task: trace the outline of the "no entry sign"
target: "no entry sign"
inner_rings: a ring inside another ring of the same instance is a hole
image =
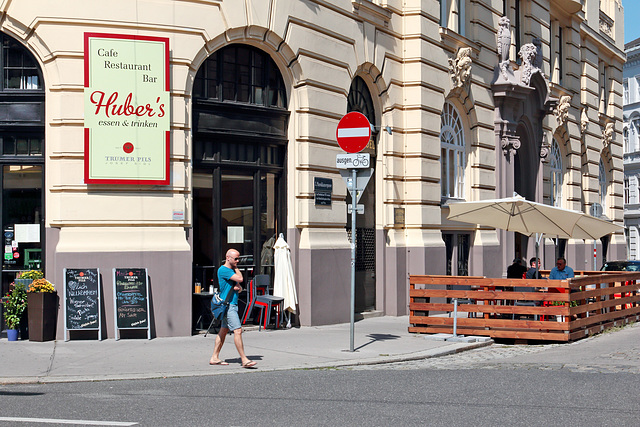
[[[344,115],[337,126],[336,137],[338,143],[343,150],[349,153],[358,153],[367,146],[371,136],[371,126],[367,118],[362,113],[356,112],[351,112]]]

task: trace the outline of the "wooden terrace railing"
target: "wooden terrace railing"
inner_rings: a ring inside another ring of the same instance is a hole
[[[450,314],[454,309],[453,298],[458,299],[457,335],[478,335],[509,339],[530,340],[573,341],[612,327],[640,320],[640,272],[590,272],[581,277],[565,280],[492,279],[483,277],[410,275],[410,307],[409,332],[422,333],[453,333],[453,319]]]

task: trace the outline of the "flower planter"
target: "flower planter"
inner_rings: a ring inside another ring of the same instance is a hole
[[[18,339],[18,330],[16,329],[7,329],[7,335],[8,341],[17,341]]]
[[[29,340],[38,342],[54,340],[56,336],[58,297],[57,293],[41,292],[43,293],[27,293],[28,303],[27,309],[28,313]]]

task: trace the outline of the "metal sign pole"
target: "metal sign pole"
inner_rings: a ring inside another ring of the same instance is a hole
[[[350,351],[354,353],[354,334],[355,312],[355,272],[356,250],[356,231],[357,191],[356,187],[357,175],[357,169],[351,169],[352,175],[352,184],[351,195],[352,199],[351,226],[351,290],[350,313]]]

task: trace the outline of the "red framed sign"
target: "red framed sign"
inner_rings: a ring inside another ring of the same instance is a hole
[[[87,184],[169,185],[170,181],[169,166],[170,138],[169,38],[96,33],[84,33],[84,114],[84,179]]]

